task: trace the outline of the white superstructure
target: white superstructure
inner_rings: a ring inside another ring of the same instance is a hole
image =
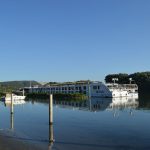
[[[103,84],[102,82],[96,81],[76,81],[78,82],[74,82],[56,83],[48,84],[45,86],[40,87],[36,87],[24,88],[30,93],[48,93],[52,94],[59,93],[70,94],[77,93],[81,93],[85,94],[90,97],[127,97],[133,97],[138,98],[138,86],[135,84],[115,84],[117,83],[109,84]]]
[[[115,83],[113,84],[107,84],[107,86],[111,92],[112,93],[112,97],[131,97],[138,98],[138,86],[135,84],[119,84]]]

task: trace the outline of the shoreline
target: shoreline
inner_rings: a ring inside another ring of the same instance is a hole
[[[26,139],[15,137],[14,138],[11,134],[10,136],[10,133],[6,133],[8,132],[4,130],[0,130],[0,150],[43,150],[34,144],[30,142],[25,140]]]

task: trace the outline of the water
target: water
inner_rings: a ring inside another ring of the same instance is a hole
[[[5,106],[3,102],[0,103],[0,130],[4,131],[12,137],[21,140],[32,143],[41,148],[41,150],[45,149],[68,150],[102,150],[150,150],[150,110],[149,112],[150,105],[150,98],[146,98],[142,97],[142,98],[138,100],[132,99],[94,99],[87,101],[82,102],[78,102],[54,101],[54,123],[49,130],[48,117],[48,103],[44,103],[39,101],[29,101],[22,105],[15,105],[14,110],[14,116],[10,116],[10,106]],[[54,143],[49,143],[49,138],[53,135],[55,140]]]

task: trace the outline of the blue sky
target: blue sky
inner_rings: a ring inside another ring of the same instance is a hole
[[[14,80],[32,80],[32,79],[40,81],[71,81],[83,79],[100,80],[104,80],[105,75],[112,73],[131,73],[141,71],[146,71],[150,70],[150,0],[27,0],[23,1],[17,0],[0,0],[0,66],[1,72],[0,79],[1,81]]]

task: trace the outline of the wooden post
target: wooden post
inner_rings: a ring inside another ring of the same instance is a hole
[[[50,94],[49,107],[49,150],[51,150],[53,145],[54,140],[53,131],[53,96],[54,95]]]
[[[50,94],[49,107],[49,125],[52,125],[53,123],[53,96],[54,95]]]
[[[12,131],[14,128],[14,107],[13,104],[14,106],[13,102],[14,104],[13,98],[13,94],[11,92],[11,102],[10,115],[10,127]]]
[[[11,92],[11,114],[15,113],[14,112],[13,103],[13,94]]]

